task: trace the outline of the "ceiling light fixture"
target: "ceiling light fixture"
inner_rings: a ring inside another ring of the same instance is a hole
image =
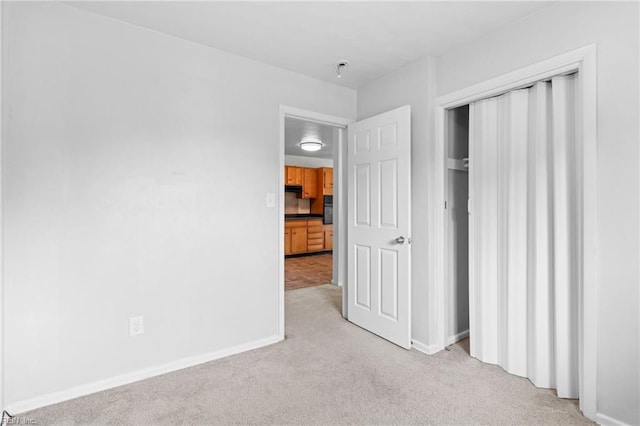
[[[317,151],[321,149],[325,145],[321,142],[319,141],[301,141],[299,145],[302,150],[309,151]]]
[[[345,60],[340,60],[342,61],[337,62],[335,66],[336,66],[336,72],[337,78],[341,78],[342,77],[341,70],[349,66],[349,61]]]

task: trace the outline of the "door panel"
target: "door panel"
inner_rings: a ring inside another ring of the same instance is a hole
[[[362,327],[405,348],[409,348],[411,344],[410,315],[410,268],[411,264],[410,245],[410,107],[407,106],[349,125],[348,152],[347,158],[348,170],[348,291],[349,320]]]
[[[398,264],[398,255],[397,251],[384,249],[380,249],[380,267],[381,281],[389,284],[381,288],[380,313],[397,322],[397,308]]]
[[[356,304],[360,307],[370,310],[371,304],[371,247],[356,245],[355,250],[356,260],[355,258],[356,268],[355,272],[356,292]]]
[[[356,226],[370,227],[371,224],[370,219],[371,215],[370,184],[371,181],[370,164],[364,164],[362,165],[357,165],[355,175],[356,198],[357,202],[355,206],[356,218]]]
[[[382,200],[387,200],[384,202],[380,203],[380,226],[386,228],[397,229],[397,210],[398,206],[397,193],[398,182],[397,181],[397,160],[394,159],[382,161],[380,164],[380,191]]]

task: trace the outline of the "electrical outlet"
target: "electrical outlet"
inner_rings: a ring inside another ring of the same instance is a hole
[[[129,318],[129,327],[130,335],[131,337],[139,335],[144,334],[144,331],[143,316],[139,316],[137,317],[133,317]]]

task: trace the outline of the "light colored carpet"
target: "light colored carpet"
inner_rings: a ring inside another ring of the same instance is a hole
[[[537,389],[526,379],[510,375],[498,367],[481,363],[467,355],[462,346],[454,345],[451,350],[428,356],[413,350],[406,351],[342,319],[340,315],[341,292],[339,288],[325,285],[286,292],[286,314],[287,340],[278,344],[22,414],[42,424],[385,424],[590,424],[579,412],[575,401],[558,399],[553,391]]]

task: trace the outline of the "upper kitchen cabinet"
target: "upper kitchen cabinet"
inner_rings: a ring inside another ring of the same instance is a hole
[[[303,185],[303,168],[294,166],[285,166],[285,185]]]
[[[322,190],[319,190],[317,169],[286,165],[285,168],[285,185],[298,185],[302,186],[301,198],[308,199],[315,199],[322,195]]]
[[[318,198],[318,183],[316,169],[307,168],[303,168],[303,172],[302,187],[303,191],[302,194],[302,198],[309,199],[313,199]]]
[[[322,167],[317,169],[317,174],[318,194],[325,195],[333,195],[333,168],[326,167]]]

